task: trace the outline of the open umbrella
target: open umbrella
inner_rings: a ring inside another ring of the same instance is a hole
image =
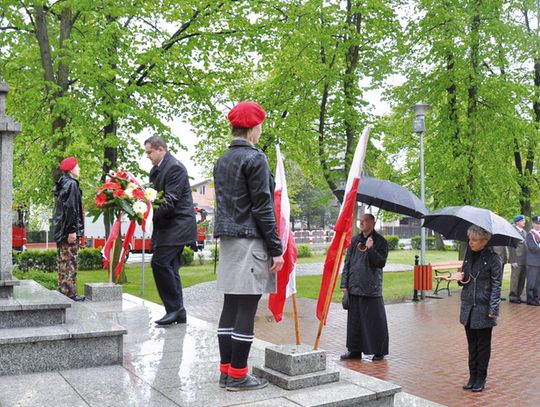
[[[465,205],[467,206],[456,206],[446,207],[435,211],[428,214],[424,217],[423,226],[431,229],[441,234],[446,238],[464,241],[468,241],[467,230],[472,224],[479,226],[489,232],[492,236],[488,244],[491,246],[516,246],[518,242],[524,241],[516,229],[505,219],[486,209]]]
[[[365,204],[375,206],[381,209],[417,218],[421,218],[428,212],[425,206],[419,198],[405,188],[395,183],[388,181],[366,176],[362,176],[360,179],[357,196],[357,201],[361,202]],[[344,185],[335,190],[335,193],[342,196],[344,192]]]

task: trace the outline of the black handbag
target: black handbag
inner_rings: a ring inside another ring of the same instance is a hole
[[[349,297],[348,292],[345,292],[342,298],[342,306],[344,310],[348,310],[349,308]]]

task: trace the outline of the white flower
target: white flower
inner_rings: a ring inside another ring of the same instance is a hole
[[[135,213],[141,218],[142,218],[147,211],[147,205],[144,203],[140,201],[138,201],[134,203],[132,207]]]
[[[151,188],[146,188],[145,193],[145,197],[148,201],[153,202],[157,197],[157,192],[155,189]]]

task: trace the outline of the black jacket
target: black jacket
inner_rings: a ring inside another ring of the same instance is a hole
[[[84,236],[84,214],[82,204],[82,193],[77,180],[66,174],[63,174],[53,188],[53,193],[55,201],[55,212],[53,216],[54,236],[56,243],[66,240],[69,234],[76,233],[78,237]]]
[[[500,292],[502,277],[502,262],[499,255],[496,254],[491,247],[487,247],[478,254],[478,258],[473,262],[472,250],[468,249],[463,262],[464,284],[460,283],[463,287],[461,294],[461,302],[460,323],[466,326],[469,321],[471,329],[480,329],[492,327],[496,325],[496,319],[488,317],[488,314],[499,315]]]
[[[184,166],[167,151],[159,167],[154,165],[150,173],[150,181],[158,192],[163,191],[163,201],[153,213],[153,231],[151,241],[153,248],[164,246],[175,246],[191,244],[195,242],[197,238],[197,230],[195,214],[192,198],[192,194],[189,182],[188,174]]]
[[[273,257],[281,255],[282,251],[281,241],[278,236],[273,197],[274,189],[274,182],[264,153],[246,141],[235,139],[231,143],[228,151],[218,159],[214,167],[214,176],[216,200],[216,207],[214,231],[214,237],[225,236],[248,238],[262,238],[266,243],[268,253]]]
[[[385,266],[388,254],[388,245],[386,239],[375,231],[371,234],[374,244],[372,248],[362,252],[358,250],[358,244],[363,243],[367,240],[361,233],[353,237],[347,253],[342,273],[341,283],[340,287],[348,290],[349,294],[370,297],[382,297],[383,266]]]

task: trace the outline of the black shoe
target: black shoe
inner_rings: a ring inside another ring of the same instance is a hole
[[[161,325],[169,325],[175,323],[186,323],[187,318],[186,316],[186,312],[184,308],[181,309],[170,313],[168,313],[161,319],[156,321],[156,324]]]
[[[472,392],[482,392],[485,387],[486,382],[485,378],[484,380],[477,380],[473,386],[472,388]]]
[[[520,299],[514,300],[516,299],[510,299],[509,302],[512,303],[517,304],[521,304],[521,300]]]
[[[540,306],[540,303],[535,301],[529,301],[528,299],[527,304],[527,305],[538,306]]]
[[[220,374],[219,383],[219,387],[222,388],[226,388],[227,382],[229,378],[228,374],[224,373],[221,372]]]
[[[372,361],[379,361],[384,359],[384,355],[380,354],[376,354],[372,357]]]
[[[348,351],[340,356],[341,361],[342,360],[355,359],[361,359],[362,357],[362,352]]]
[[[473,388],[477,378],[471,377],[468,382],[464,385],[463,384],[463,389],[466,390],[471,390]]]
[[[70,299],[74,301],[79,302],[85,301],[86,297],[85,296],[81,296],[77,295],[74,297],[70,297]]]
[[[231,391],[242,391],[262,389],[268,385],[268,381],[263,378],[258,378],[248,374],[241,379],[237,379],[230,377],[229,378],[226,384],[226,390]]]
[[[506,301],[506,298],[502,297],[500,297],[501,302],[502,301]]]

